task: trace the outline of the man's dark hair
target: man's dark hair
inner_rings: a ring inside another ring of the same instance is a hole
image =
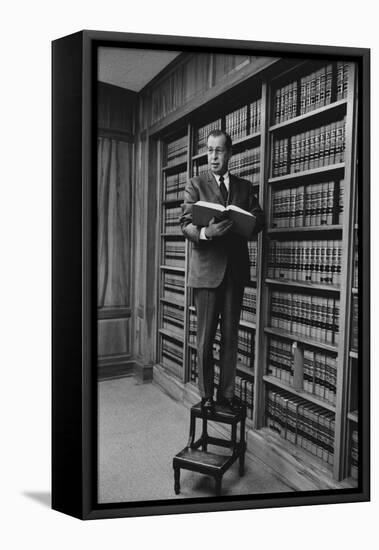
[[[225,144],[228,150],[231,151],[232,149],[232,140],[229,134],[224,131],[220,130],[213,130],[208,134],[207,141],[210,136],[215,137],[225,136]]]

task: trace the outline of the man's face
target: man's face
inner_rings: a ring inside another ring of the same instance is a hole
[[[208,153],[208,163],[210,168],[213,173],[219,175],[223,175],[227,171],[228,167],[228,163],[231,156],[231,151],[228,150],[226,146],[226,140],[225,136],[221,135],[222,136],[210,136],[208,139],[207,149]]]

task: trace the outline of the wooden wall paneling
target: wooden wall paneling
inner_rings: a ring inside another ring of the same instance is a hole
[[[243,82],[257,73],[271,66],[277,62],[277,58],[265,57],[259,57],[253,62],[243,65],[237,70],[231,72],[228,77],[222,79],[211,88],[207,88],[204,92],[195,96],[184,103],[176,109],[164,114],[159,112],[159,120],[154,118],[150,122],[150,134],[152,135],[159,132],[163,132],[168,127],[184,117],[190,117],[192,112],[202,107],[207,103],[215,99],[235,86]],[[209,70],[211,70],[211,63],[209,63]]]
[[[223,80],[225,77],[229,76],[232,71],[238,70],[248,63],[252,62],[252,59],[257,59],[246,55],[224,54],[214,54],[214,81],[216,84]]]
[[[126,356],[130,357],[130,325],[131,321],[130,317],[125,319],[107,319],[99,320],[98,327],[98,351],[99,357],[103,359],[114,356]]]
[[[118,132],[127,134],[133,137],[134,133],[134,116],[138,93],[105,83],[99,82],[97,90],[98,96],[98,127],[100,131],[105,130],[112,132],[113,136]]]
[[[170,124],[179,118],[188,114],[205,103],[236,84],[275,62],[276,58],[263,57],[216,54],[195,53],[184,55],[166,77],[160,79],[147,86],[142,92],[146,111],[150,113],[149,126],[152,134]]]

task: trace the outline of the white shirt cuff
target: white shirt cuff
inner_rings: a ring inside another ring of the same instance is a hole
[[[208,240],[205,234],[205,231],[206,227],[202,227],[200,231],[200,240]]]

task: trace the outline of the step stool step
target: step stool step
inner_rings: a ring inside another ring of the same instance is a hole
[[[222,471],[230,461],[232,455],[222,455],[210,452],[206,452],[198,449],[194,449],[189,447],[186,447],[174,457],[174,463],[177,462],[182,467],[202,467],[215,472]]]

